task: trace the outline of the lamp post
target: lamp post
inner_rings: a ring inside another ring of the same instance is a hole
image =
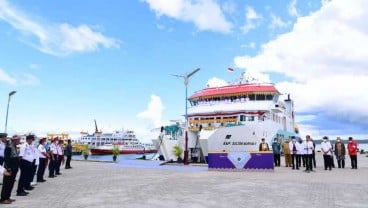
[[[17,92],[15,91],[11,91],[8,96],[8,100],[7,109],[6,115],[5,128],[4,132],[7,133],[7,125],[8,119],[9,105],[11,98],[11,96],[15,94]]]
[[[180,77],[184,78],[185,92],[185,142],[184,159],[184,165],[188,165],[189,163],[188,156],[188,111],[187,113],[188,107],[187,108],[188,102],[187,103],[188,96],[188,90],[189,78],[199,71],[201,69],[199,68],[198,68],[193,71],[192,72],[185,75],[178,75],[172,74],[172,76]]]

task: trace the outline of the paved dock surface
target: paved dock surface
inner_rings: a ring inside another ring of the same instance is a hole
[[[368,157],[359,154],[358,161],[358,170],[350,169],[350,158],[346,160],[347,167],[343,169],[336,168],[331,171],[325,171],[322,167],[322,155],[317,155],[317,168],[315,172],[309,173],[284,167],[277,167],[274,172],[222,172],[208,171],[206,167],[196,166],[175,166],[169,165],[161,166],[155,161],[121,161],[117,164],[97,162],[72,161],[72,169],[66,170],[62,169],[62,175],[52,179],[46,178],[47,182],[37,184],[35,189],[27,196],[15,196],[15,188],[11,197],[17,201],[9,205],[0,205],[0,207],[39,208],[37,207],[58,208],[74,207],[79,208],[121,207],[144,208],[171,208],[240,207],[298,207],[302,208],[309,207],[341,207],[368,208]]]

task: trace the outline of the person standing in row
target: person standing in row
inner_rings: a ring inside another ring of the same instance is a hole
[[[37,147],[35,145],[35,140],[34,138],[31,146],[34,158],[33,164],[32,168],[33,166],[32,174],[29,180],[29,185],[30,187],[33,183],[34,178],[36,174],[37,168],[39,165],[39,156]]]
[[[265,138],[263,138],[262,137],[261,142],[259,145],[259,151],[269,151],[269,147],[268,143],[265,142]]]
[[[357,169],[357,151],[358,145],[356,141],[354,141],[352,137],[349,137],[349,141],[347,146],[349,154],[351,161],[352,170],[353,169]]]
[[[292,140],[289,144],[289,148],[291,153],[292,159],[292,169],[295,169],[295,165],[297,170],[298,168],[299,170],[299,166],[297,164],[297,144],[295,136],[291,136]]]
[[[306,170],[307,172],[312,171],[313,171],[312,162],[312,157],[314,150],[313,141],[312,143],[311,139],[309,135],[306,136],[305,149],[305,154],[306,166]]]
[[[64,161],[64,153],[63,140],[60,140],[58,144],[56,145],[57,155],[58,153],[57,159],[58,157],[57,162],[57,164],[55,169],[56,175],[61,175],[60,170],[61,165]]]
[[[37,182],[44,182],[47,180],[44,180],[44,174],[47,163],[46,164],[47,160],[46,161],[47,155],[46,150],[44,145],[46,140],[46,138],[42,138],[39,142],[38,149],[37,147],[39,159],[39,164],[37,172]]]
[[[279,142],[278,144],[278,140],[279,139],[275,138],[273,144],[272,143],[272,148],[274,159],[274,164],[276,168],[277,166],[280,167],[280,162],[281,146]]]
[[[71,160],[72,156],[72,148],[71,141],[72,140],[68,139],[66,148],[65,150],[65,154],[67,158],[66,160],[65,169],[69,169],[72,168],[70,165]]]
[[[291,156],[290,152],[289,143],[290,142],[289,139],[287,140],[283,143],[282,148],[285,159],[285,167],[291,167]]]
[[[4,160],[4,154],[7,143],[7,134],[5,133],[0,133],[0,164],[2,167]]]
[[[330,170],[332,169],[332,165],[331,160],[332,160],[331,155],[332,154],[331,152],[332,146],[330,142],[329,143],[328,138],[329,137],[325,136],[323,137],[323,141],[321,145],[321,152],[322,150],[324,160],[324,164],[325,170],[329,169]]]
[[[334,150],[334,153],[336,157],[338,165],[338,168],[344,168],[345,166],[345,156],[346,152],[344,143],[341,142],[341,138],[339,137],[337,137]]]
[[[313,147],[312,160],[314,168],[316,168],[316,164],[315,153],[315,147],[316,147],[315,143],[312,138],[309,139],[312,141],[313,145]]]
[[[31,190],[34,188],[29,186],[30,178],[32,174],[33,167],[33,163],[35,159],[32,150],[31,146],[34,139],[34,135],[30,135],[26,136],[26,143],[22,144],[20,148],[19,156],[20,160],[20,171],[21,171],[19,179],[17,192],[17,196],[25,196],[29,193],[24,190]]]
[[[57,163],[58,156],[56,147],[58,142],[58,137],[55,137],[50,145],[50,151],[49,149],[50,156],[49,167],[48,165],[49,173],[49,178],[53,178],[56,177],[55,172],[55,170]]]
[[[0,175],[3,175],[4,179],[5,177],[9,177],[11,174],[11,172],[7,171],[1,164],[0,166]],[[1,204],[10,204],[13,202],[10,200],[2,200],[1,198],[0,203]]]
[[[20,136],[16,135],[15,135],[11,138],[11,142],[6,146],[4,156],[4,167],[8,170],[10,170],[11,175],[7,176],[4,176],[3,180],[3,184],[1,192],[1,197],[0,201],[13,202],[16,200],[10,198],[18,171],[19,167],[19,154],[17,150],[17,145],[19,144],[20,140]]]
[[[302,166],[302,160],[303,162],[303,166],[305,166],[304,157],[304,144],[302,138],[300,138],[299,142],[296,143],[297,151],[297,169]]]

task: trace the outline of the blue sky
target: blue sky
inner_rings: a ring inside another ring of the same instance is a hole
[[[295,99],[299,124],[302,132],[318,137],[322,135],[353,135],[359,138],[367,138],[368,115],[366,90],[368,78],[367,43],[368,28],[362,20],[366,19],[367,2],[361,1],[327,1],[313,0],[309,1],[287,0],[278,1],[254,0],[245,1],[227,0],[167,0],[95,1],[14,1],[0,0],[0,98],[0,108],[3,112],[0,118],[0,124],[4,123],[8,93],[13,90],[18,91],[11,99],[8,124],[8,132],[12,134],[32,132],[42,136],[49,132],[67,132],[76,137],[81,130],[92,132],[95,128],[92,120],[96,119],[101,129],[106,132],[123,128],[135,130],[141,138],[151,137],[150,130],[174,119],[181,119],[185,109],[185,90],[183,81],[169,74],[185,74],[197,68],[202,68],[190,81],[189,94],[206,86],[208,81],[212,84],[236,79],[245,69],[261,75],[276,84],[280,91],[291,94]],[[228,66],[237,69],[232,74],[227,71]]]

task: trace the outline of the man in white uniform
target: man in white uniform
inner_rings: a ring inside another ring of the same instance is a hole
[[[323,138],[323,142],[321,144],[321,150],[323,154],[324,162],[324,166],[326,171],[328,168],[331,172],[332,166],[331,159],[332,161],[331,154],[332,146],[330,142],[328,141],[328,137],[326,136],[324,137]]]
[[[306,162],[306,172],[313,171],[312,163],[312,159],[314,150],[314,146],[309,135],[307,135],[306,138],[305,148]]]
[[[22,144],[20,148],[19,156],[20,160],[20,169],[21,171],[19,179],[17,192],[17,196],[25,196],[29,193],[24,190],[32,190],[33,188],[30,184],[30,178],[32,177],[33,169],[33,163],[35,160],[33,150],[31,146],[34,139],[34,135],[28,135],[26,138],[26,143]]]

